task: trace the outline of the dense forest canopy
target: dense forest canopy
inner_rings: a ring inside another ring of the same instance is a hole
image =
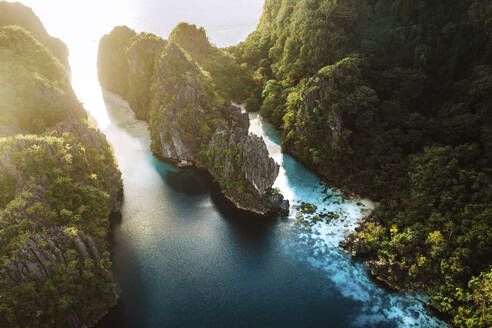
[[[492,2],[487,0],[410,1],[376,0],[267,0],[259,27],[244,42],[228,49],[256,82],[257,87],[250,96],[250,110],[255,107],[283,133],[283,148],[320,174],[331,184],[382,202],[367,225],[352,237],[365,243],[368,255],[381,267],[379,277],[390,284],[423,289],[428,293],[431,305],[446,315],[458,327],[489,327],[492,323],[491,286],[492,230]]]

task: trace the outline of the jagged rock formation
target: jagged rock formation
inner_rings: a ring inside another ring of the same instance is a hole
[[[64,327],[77,328],[93,326],[117,301],[120,292],[112,276],[109,254],[110,213],[120,211],[122,186],[121,177],[110,146],[102,133],[88,124],[86,112],[73,92],[66,69],[51,51],[50,39],[31,10],[21,5],[0,3],[0,25],[15,24],[17,18],[21,26],[37,28],[30,32],[19,26],[0,27],[0,162],[0,327]]]
[[[136,118],[142,120],[148,120],[151,96],[151,89],[153,80],[154,68],[159,56],[167,43],[160,38],[156,37],[151,34],[146,34],[142,33],[129,47],[127,51],[128,65],[128,93],[129,102],[136,114]]]
[[[207,155],[209,161],[207,166],[209,171],[219,183],[224,191],[225,195],[242,208],[251,210],[260,214],[268,214],[273,208],[287,214],[289,210],[289,202],[284,200],[282,196],[274,191],[272,187],[279,172],[279,165],[270,157],[263,139],[255,135],[248,133],[249,125],[249,118],[247,113],[242,113],[239,108],[233,106],[224,108],[224,116],[227,121],[227,127],[218,127],[209,143]],[[251,197],[257,193],[260,197]]]
[[[215,81],[186,51],[173,41],[166,42],[147,34],[137,35],[126,27],[116,27],[111,34],[103,37],[100,44],[98,65],[101,86],[117,93],[137,106],[136,113],[142,118],[148,118],[152,141],[151,148],[154,154],[160,158],[182,166],[192,165],[206,168],[217,182],[228,199],[235,203],[237,207],[265,215],[275,212],[288,212],[289,205],[280,194],[273,191],[272,186],[278,174],[278,165],[270,158],[263,140],[248,133],[249,123],[248,115],[241,112],[239,108],[228,106],[229,102],[215,86]],[[136,93],[131,90],[141,85],[149,86]],[[118,58],[122,52],[127,55],[123,58]],[[149,62],[153,64],[153,71],[150,70]],[[139,71],[136,67],[146,67]],[[226,152],[237,154],[232,156]]]
[[[219,104],[212,88],[207,85],[208,81],[201,71],[197,64],[187,58],[185,52],[173,43],[169,43],[156,66],[154,85],[152,92],[151,121],[152,150],[163,159],[179,162],[184,161],[194,162],[199,160],[199,153],[203,146],[211,136],[212,132],[222,121],[219,110]]]
[[[0,278],[9,283],[1,286],[3,289],[16,291],[14,297],[25,303],[21,306],[27,306],[28,302],[22,299],[25,295],[17,292],[21,286],[41,286],[40,282],[52,281],[55,276],[57,280],[62,277],[58,268],[62,266],[67,266],[73,263],[73,258],[78,257],[85,261],[90,261],[97,264],[105,257],[102,247],[89,235],[80,235],[74,238],[69,237],[60,229],[52,228],[46,232],[32,235],[18,251],[19,255],[0,270]],[[83,317],[78,313],[84,311],[84,307],[68,309],[57,317],[41,315],[27,327],[35,327],[42,326],[43,322],[55,322],[52,327],[90,327],[96,324],[100,316],[90,317]],[[114,281],[110,267],[103,267],[97,277],[99,284],[106,284],[112,288],[113,301],[108,303],[106,308],[98,310],[102,314],[116,304],[117,296],[120,292]],[[30,309],[24,309],[16,315],[16,321],[26,322],[25,314]],[[80,286],[87,288],[92,287],[84,283],[80,273],[69,278],[80,282]],[[17,326],[11,317],[5,321],[9,323],[4,327]],[[44,299],[38,299],[37,302],[53,303],[53,300]],[[66,252],[75,246],[77,253]],[[33,294],[32,301],[36,298]],[[92,296],[97,298],[97,293]],[[54,288],[58,287],[54,282]],[[68,291],[63,289],[64,294]],[[5,323],[3,317],[1,322]]]

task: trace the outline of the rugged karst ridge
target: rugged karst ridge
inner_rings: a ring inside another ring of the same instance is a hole
[[[193,59],[198,54],[190,54],[180,46],[178,37],[172,32],[173,40],[167,42],[148,34],[138,34],[125,27],[118,27],[101,40],[98,59],[99,77],[102,87],[118,94],[135,106],[134,110],[140,118],[148,118],[152,141],[151,148],[154,154],[164,160],[170,161],[180,166],[193,166],[206,168],[220,186],[225,196],[239,207],[265,216],[276,212],[288,212],[288,202],[283,200],[282,195],[271,189],[279,171],[278,165],[270,158],[264,140],[248,133],[249,123],[247,115],[238,108],[230,105],[230,98],[217,85],[217,81]],[[219,53],[219,49],[213,48]]]

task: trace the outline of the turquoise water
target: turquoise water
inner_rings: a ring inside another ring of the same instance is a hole
[[[193,169],[179,169],[157,161],[149,152],[149,137],[145,122],[136,121],[127,103],[114,95],[106,94],[106,103],[111,123],[105,132],[113,144],[123,174],[125,198],[121,222],[115,225],[113,248],[115,276],[123,290],[121,304],[101,323],[100,327],[419,327],[436,327],[440,324],[427,314],[422,304],[415,298],[398,295],[377,286],[368,276],[363,264],[354,261],[338,248],[339,241],[355,227],[357,219],[370,211],[372,204],[362,199],[363,206],[356,205],[360,200],[342,200],[338,192],[323,193],[323,186],[317,177],[299,164],[291,157],[280,152],[280,140],[275,130],[252,113],[250,131],[263,137],[272,156],[281,166],[280,175],[275,184],[292,203],[291,214],[288,218],[264,219],[236,210],[225,200],[206,174]],[[340,213],[340,219],[313,225],[298,215],[295,207],[301,200],[318,206],[318,210]]]
[[[339,241],[356,226],[356,220],[369,212],[372,204],[365,200],[362,207],[356,206],[357,200],[343,201],[336,191],[325,196],[320,180],[290,157],[280,152],[280,139],[274,130],[256,115],[251,116],[251,132],[264,137],[271,155],[282,166],[276,184],[293,205],[290,217],[267,220],[237,211],[225,201],[207,175],[192,169],[181,170],[157,161],[149,152],[149,137],[146,124],[137,121],[126,103],[114,95],[106,94],[104,99],[97,80],[96,62],[98,40],[116,25],[125,24],[139,31],[147,31],[166,37],[178,22],[187,21],[206,28],[212,42],[220,46],[228,46],[241,41],[255,29],[261,14],[263,0],[85,0],[24,0],[40,17],[50,33],[66,42],[71,52],[72,83],[78,96],[113,145],[123,176],[125,196],[121,219],[114,227],[113,248],[113,261],[115,276],[123,290],[121,302],[98,327],[136,327],[140,328],[183,327],[433,327],[444,326],[428,314],[417,297],[404,296],[386,291],[370,279],[362,263],[356,262],[338,248]],[[301,201],[313,203],[321,210],[339,213],[340,219],[313,225],[296,213],[295,206]]]

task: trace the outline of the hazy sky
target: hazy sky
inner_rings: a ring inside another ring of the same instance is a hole
[[[50,34],[59,37],[69,44],[75,39],[99,38],[102,33],[107,33],[114,25],[127,25],[140,31],[152,32],[166,38],[171,30],[180,22],[184,21],[205,27],[212,42],[219,46],[225,46],[237,43],[245,39],[256,27],[260,18],[264,0],[84,0],[21,0],[20,2],[31,7],[44,23]]]

